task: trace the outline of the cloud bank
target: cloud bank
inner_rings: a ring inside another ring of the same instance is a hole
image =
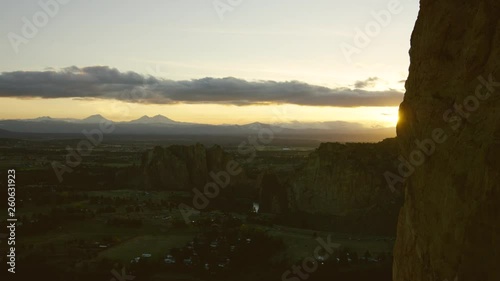
[[[371,77],[365,80],[360,81],[356,81],[354,86],[355,86],[356,89],[361,89],[369,87],[373,87],[379,79],[378,77]]]
[[[88,98],[111,99],[144,104],[174,104],[178,103],[199,104],[203,103],[237,105],[290,104],[313,106],[357,107],[364,106],[398,106],[404,97],[401,92],[392,89],[385,91],[366,91],[357,87],[364,85],[356,83],[356,89],[342,88],[330,88],[313,85],[297,81],[280,82],[263,80],[255,81],[248,81],[231,77],[223,78],[207,78],[179,81],[158,78],[151,76],[144,76],[134,72],[121,72],[116,69],[105,66],[94,66],[81,68],[73,66],[60,70],[3,72],[0,76],[0,97],[31,98]]]

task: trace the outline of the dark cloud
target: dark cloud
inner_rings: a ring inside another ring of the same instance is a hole
[[[362,81],[356,81],[354,86],[355,86],[356,89],[363,89],[365,88],[374,86],[379,79],[378,77],[371,77],[367,79]]]
[[[113,99],[145,104],[208,103],[242,105],[253,105],[274,103],[319,106],[355,107],[360,106],[396,106],[400,104],[403,98],[402,93],[392,89],[385,91],[365,91],[356,85],[356,89],[342,88],[330,88],[312,85],[297,81],[282,82],[270,81],[248,81],[231,77],[223,78],[208,78],[180,81],[161,79],[150,76],[145,76],[132,72],[121,72],[116,69],[105,66],[96,66],[80,68],[74,66],[60,70],[3,72],[0,76],[0,97],[8,97],[73,98],[90,98]]]

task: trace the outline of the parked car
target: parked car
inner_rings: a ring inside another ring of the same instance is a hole
[[[176,259],[171,255],[167,255],[164,260],[165,263],[168,264],[174,264],[176,263]]]

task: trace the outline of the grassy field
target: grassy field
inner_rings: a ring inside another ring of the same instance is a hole
[[[56,229],[54,229],[44,234],[21,237],[24,243],[31,243],[40,245],[73,239],[84,239],[100,241],[104,237],[115,237],[119,240],[126,240],[139,235],[143,235],[146,233],[160,233],[159,229],[155,227],[146,225],[140,228],[129,228],[117,227],[106,225],[104,221],[98,220],[88,220],[80,222],[68,223]]]
[[[147,235],[135,237],[120,244],[112,247],[99,253],[98,258],[106,258],[125,262],[129,261],[135,257],[138,257],[145,253],[152,255],[152,259],[161,259],[168,253],[169,249],[183,246],[194,238],[196,231],[193,229],[187,229],[185,230],[173,231],[172,233],[161,235]]]
[[[77,271],[85,268],[85,264],[96,266],[105,261],[121,262],[126,265],[133,259],[144,254],[152,254],[151,261],[162,261],[172,248],[182,248],[200,232],[200,227],[177,225],[173,221],[183,221],[177,206],[159,205],[159,201],[177,202],[178,198],[187,196],[185,192],[148,192],[133,190],[86,191],[90,199],[82,200],[80,196],[74,201],[58,205],[57,207],[72,207],[78,210],[88,210],[88,214],[83,220],[73,221],[64,221],[45,232],[33,235],[19,236],[19,244],[27,246],[29,251],[40,251],[49,258],[50,262],[60,268],[70,268]],[[281,225],[268,226],[245,223],[246,214],[228,214],[238,218],[248,226],[261,229],[268,234],[282,239],[285,245],[284,249],[277,252],[269,261],[278,264],[292,265],[308,257],[313,257],[316,249],[320,244],[317,240],[318,236],[326,241],[329,235],[332,241],[351,253],[356,252],[360,258],[368,250],[374,258],[380,253],[392,252],[394,242],[392,237],[350,235],[281,226]],[[164,267],[159,267],[158,271],[152,272],[151,280],[180,280],[193,281],[197,278],[185,272],[168,272]],[[26,203],[20,210],[19,214],[48,213],[53,205],[36,206],[32,203]],[[142,224],[131,226],[110,224],[116,217],[139,220]],[[112,212],[97,212],[107,205],[114,207]],[[221,216],[223,212],[215,211],[206,216]],[[139,210],[127,211],[128,206],[140,207]],[[122,203],[116,198],[131,199]],[[103,200],[99,197],[114,198],[114,200]]]
[[[170,191],[149,191],[147,192],[135,190],[106,190],[104,191],[90,191],[86,193],[90,196],[116,197],[128,198],[131,197],[137,198],[140,200],[154,199],[155,200],[163,200],[161,199],[167,200],[175,196],[189,196],[190,192]]]
[[[269,227],[259,226],[255,226],[262,229],[274,236],[282,238],[286,246],[286,248],[282,256],[276,258],[283,258],[289,262],[292,262],[313,256],[315,250],[319,243],[316,239],[321,237],[325,242],[330,235],[330,240],[333,243],[339,244],[341,248],[349,249],[350,252],[356,252],[360,257],[368,250],[374,257],[376,254],[383,253],[392,252],[394,244],[393,237],[369,236],[350,236],[346,234],[334,233],[295,228],[280,226]],[[316,233],[317,238],[315,238],[314,233]]]

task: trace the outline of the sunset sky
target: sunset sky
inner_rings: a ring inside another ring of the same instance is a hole
[[[200,0],[132,1],[114,0],[92,1],[75,0],[69,1],[44,0],[38,1],[2,1],[0,12],[0,32],[2,36],[0,47],[0,100],[2,107],[0,119],[32,118],[41,116],[83,118],[93,114],[99,114],[116,121],[130,120],[145,115],[161,114],[178,121],[220,124],[225,123],[240,124],[258,121],[266,123],[298,120],[304,122],[343,120],[362,123],[369,127],[394,126],[397,119],[397,106],[402,100],[409,63],[409,41],[418,11],[418,0],[363,0],[343,1],[321,0],[231,0]],[[375,26],[366,46],[355,44],[356,28],[363,30]],[[348,59],[341,49],[348,44],[359,50]],[[374,20],[377,15],[390,15],[390,19],[380,24]]]

